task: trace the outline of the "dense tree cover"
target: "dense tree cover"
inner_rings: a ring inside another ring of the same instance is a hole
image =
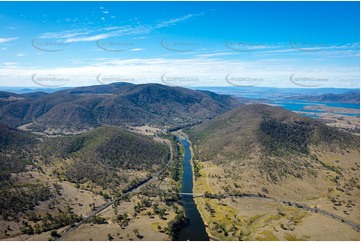
[[[260,152],[256,149],[259,147],[264,155],[286,156],[294,153],[309,154],[309,145],[322,145],[330,147],[347,148],[358,149],[359,142],[355,136],[326,125],[316,120],[298,115],[282,108],[256,104],[254,105],[246,105],[232,110],[212,120],[193,127],[187,130],[194,144],[197,157],[202,160],[207,159],[221,155],[225,156],[229,159],[244,159],[253,152]]]
[[[3,219],[7,220],[14,219],[18,219],[21,213],[24,213],[35,208],[40,202],[49,200],[53,195],[52,191],[48,186],[44,185],[30,185],[21,187],[17,187],[10,184],[1,188],[1,194],[7,194],[4,196],[0,196],[0,213]]]
[[[59,212],[57,214],[53,214],[47,213],[43,216],[39,214],[39,215],[34,214],[29,217],[29,221],[33,221],[35,223],[32,225],[23,219],[22,224],[23,225],[21,228],[22,233],[31,235],[32,234],[39,234],[44,232],[58,229],[64,227],[64,226],[73,225],[78,222],[82,219],[82,216],[77,215],[73,212],[71,208],[68,207],[66,211],[59,209]],[[34,219],[34,215],[35,217],[37,219]]]
[[[164,164],[167,160],[168,150],[166,145],[154,142],[147,138],[138,136],[131,133],[124,132],[120,135],[114,136],[98,146],[95,152],[96,159],[103,164],[114,167],[120,167],[128,169],[151,169],[153,165],[158,165]]]
[[[108,223],[106,219],[97,215],[95,216],[94,216],[88,220],[89,223],[96,224],[106,224]]]
[[[342,153],[346,151],[359,149],[359,141],[357,136],[326,125],[320,121],[296,114],[283,108],[257,104],[241,106],[202,124],[190,128],[186,131],[192,141],[196,160],[203,161],[211,161],[215,164],[225,168],[232,164],[251,166],[266,177],[268,181],[276,182],[288,176],[293,176],[300,179],[305,175],[316,176],[318,171],[313,168],[321,165],[327,169],[338,172],[335,167],[331,167],[315,158],[313,151],[317,150],[320,152],[329,151]]]
[[[6,182],[10,177],[10,173],[16,173],[25,171],[26,165],[32,164],[32,160],[34,159],[34,154],[36,151],[36,146],[38,142],[37,136],[30,133],[10,128],[4,125],[0,124],[0,189],[2,186],[2,184],[6,184]]]
[[[349,133],[341,131],[329,126],[324,125],[319,127],[317,131],[317,135],[313,138],[313,142],[317,144],[319,143],[334,144],[338,144],[342,149],[349,148],[355,149],[359,149],[359,139],[358,137],[354,135],[350,135]]]
[[[303,125],[296,125],[292,123],[290,124],[280,122],[274,119],[269,119],[263,118],[260,124],[260,130],[262,138],[260,140],[267,151],[268,152],[274,154],[281,154],[278,152],[290,152],[295,151],[303,153],[308,153],[308,149],[309,139],[312,131],[312,127]]]
[[[8,127],[0,123],[0,150],[19,149],[20,147],[24,148],[24,146],[30,147],[32,145],[37,143],[36,136],[37,138],[37,136],[27,132],[25,132],[11,128]]]
[[[181,146],[179,141],[177,141],[176,136],[174,136],[173,141],[173,146],[172,144],[173,150],[173,166],[170,167],[170,173],[171,177],[175,182],[179,182],[181,180],[182,176],[182,162],[183,158],[184,150],[183,146]]]
[[[131,178],[123,172],[129,169],[142,171],[146,171],[150,174],[160,169],[168,160],[168,150],[167,145],[154,141],[149,137],[129,132],[113,127],[101,127],[85,134],[65,137],[52,138],[45,141],[42,145],[41,149],[43,157],[54,157],[60,159],[70,159],[72,162],[68,164],[65,170],[65,175],[68,180],[75,183],[83,183],[90,181],[105,188],[109,188],[113,190],[118,189],[120,185],[128,184],[130,186],[134,185],[139,182]]]
[[[32,131],[44,131],[50,129],[73,131],[87,130],[104,125],[114,125],[118,126],[151,124],[155,125],[180,126],[198,122],[217,115],[237,106],[239,102],[229,96],[216,94],[211,92],[193,90],[156,84],[147,84],[135,85],[131,84],[121,85],[115,83],[109,85],[90,87],[82,87],[39,95],[18,95],[19,98],[10,102],[0,100],[0,123],[9,123],[15,127],[33,122],[29,127]]]
[[[81,159],[84,163],[86,161],[99,164],[108,167],[130,169],[152,169],[154,165],[158,167],[167,161],[166,159],[168,154],[167,146],[163,144],[154,141],[150,138],[145,136],[132,133],[117,128],[107,127],[102,127],[85,134],[67,137],[62,137],[48,140],[43,146],[43,154],[48,155],[54,155],[63,158],[69,157]]]
[[[324,144],[331,145],[335,144],[340,147],[358,148],[355,144],[357,143],[356,137],[329,126],[318,123],[306,122],[308,121],[289,122],[289,123],[270,118],[263,118],[260,124],[260,131],[261,133],[260,140],[269,153],[277,154],[281,155],[287,152],[290,153],[294,151],[309,154],[309,145],[322,143]]]

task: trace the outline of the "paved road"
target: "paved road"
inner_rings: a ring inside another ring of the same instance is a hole
[[[346,224],[346,225],[350,226],[355,230],[358,232],[360,231],[360,225],[353,222],[347,219],[343,218],[342,217],[327,211],[317,208],[313,208],[307,205],[296,202],[290,201],[285,201],[273,198],[262,196],[258,194],[243,194],[239,195],[226,195],[223,197],[240,197],[256,199],[264,201],[273,202],[277,202],[282,203],[286,205],[296,207],[310,212],[317,213],[324,215],[330,218]],[[200,194],[186,194],[189,195],[197,196]],[[181,135],[185,138],[186,138],[183,134]]]
[[[127,190],[123,195],[112,200],[98,207],[93,211],[85,216],[84,216],[82,220],[72,226],[67,228],[61,233],[60,237],[55,240],[61,240],[63,239],[71,233],[73,232],[83,224],[85,223],[91,218],[104,210],[115,203],[116,202],[123,199],[126,196],[132,193],[137,191],[137,190],[156,178],[162,174],[169,166],[172,163],[173,159],[173,154],[172,150],[171,141],[165,139],[161,139],[167,144],[169,151],[169,155],[167,163],[163,166],[164,167],[152,176],[142,181],[133,187]]]
[[[296,202],[290,201],[286,201],[280,200],[273,198],[261,196],[257,194],[241,194],[243,195],[224,196],[227,197],[236,197],[243,198],[241,197],[247,198],[260,199],[258,200],[268,201],[279,202],[289,206],[297,207],[297,208],[305,210],[310,212],[317,213],[321,214],[344,223],[349,226],[350,226],[358,232],[360,231],[360,225],[350,221],[337,215],[327,211],[317,208],[313,208],[307,205]]]
[[[291,206],[311,212],[316,213],[318,213],[326,216],[339,221],[340,222],[344,223],[349,226],[350,226],[358,232],[360,231],[360,225],[350,221],[337,215],[327,211],[317,208],[313,208],[307,205],[296,202],[279,200],[274,198],[266,197],[256,194],[244,194],[240,195],[225,195],[221,198],[233,197],[242,198],[248,198],[271,202],[277,202],[282,203],[286,205]],[[195,197],[203,197],[205,196],[200,194],[186,193],[180,193],[180,195],[187,195]],[[216,199],[218,198],[213,198]]]
[[[96,208],[96,210],[92,212],[87,215],[79,222],[73,226],[66,229],[57,240],[63,239],[72,232],[76,230],[78,227],[86,222],[92,217],[101,212],[116,202],[122,199],[126,196],[136,191],[148,183],[152,180],[161,175],[169,166],[172,162],[173,158],[171,143],[169,140],[163,140],[167,143],[170,154],[168,161],[165,166],[151,177],[137,184],[135,187],[131,188],[127,191],[121,196],[111,201]],[[360,230],[360,225],[352,222],[335,214],[329,212],[318,208],[312,208],[307,205],[296,202],[290,201],[285,201],[272,198],[268,197],[261,196],[257,194],[243,194],[241,195],[226,195],[225,197],[249,198],[272,202],[279,202],[289,206],[297,207],[297,208],[312,212],[321,214],[346,224],[346,225],[350,226],[354,229],[359,232]],[[204,195],[198,194],[183,194],[185,195],[200,196]]]

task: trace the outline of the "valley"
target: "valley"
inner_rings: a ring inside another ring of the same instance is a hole
[[[0,241],[360,241],[360,5],[359,1],[156,1],[0,1]]]
[[[90,125],[88,117],[101,114],[93,111],[58,113],[58,105],[78,104],[80,109],[87,108],[90,99],[99,108],[99,103],[108,102],[108,96],[118,97],[118,93],[128,93],[130,89],[140,93],[136,100],[154,100],[154,107],[148,107],[141,111],[160,117],[158,101],[170,90],[178,95],[188,95],[185,88],[164,87],[159,85],[134,86],[125,84],[116,84],[108,86],[86,87],[63,90],[59,93],[35,95],[3,93],[0,107],[1,113],[0,119],[1,191],[9,195],[0,199],[1,223],[0,240],[185,240],[189,239],[236,240],[359,240],[359,171],[359,133],[306,117],[279,107],[260,104],[242,104],[231,97],[208,92],[191,94],[203,97],[186,101],[174,99],[165,112],[175,114],[161,119],[150,117],[150,122],[123,119],[114,124],[112,118]],[[207,234],[202,237],[190,238],[191,231],[199,231],[203,226]],[[38,115],[30,124],[26,122],[34,113]],[[113,110],[118,104],[111,103],[107,110]],[[128,110],[133,110],[133,106],[123,106]],[[60,126],[51,120],[62,121]],[[18,106],[21,114],[13,111]],[[184,162],[190,162],[187,170]],[[98,95],[96,90],[107,95]],[[52,112],[48,119],[41,120]]]

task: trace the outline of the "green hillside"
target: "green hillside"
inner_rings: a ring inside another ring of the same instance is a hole
[[[89,181],[105,187],[123,183],[130,183],[129,177],[125,173],[130,170],[146,172],[150,174],[158,170],[167,162],[168,156],[168,147],[164,144],[157,142],[146,136],[132,133],[113,127],[100,127],[90,132],[80,135],[60,137],[47,139],[42,145],[41,149],[43,157],[51,157],[61,161],[69,160],[73,161],[65,166],[65,174],[68,180],[78,183],[83,183]]]

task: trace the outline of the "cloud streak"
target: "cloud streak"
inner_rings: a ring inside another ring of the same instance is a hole
[[[0,44],[7,43],[18,39],[19,38],[0,38]]]
[[[155,30],[169,27],[188,20],[197,16],[201,16],[203,14],[189,14],[184,16],[176,18],[162,20],[154,24],[149,25],[145,24],[142,24],[134,26],[129,25],[121,26],[112,26],[98,29],[88,30],[83,29],[69,30],[60,32],[56,32],[46,33],[39,35],[38,38],[46,39],[53,38],[59,39],[66,43],[87,42],[96,41],[108,38],[115,37],[125,36],[130,35],[145,35],[149,34]]]
[[[98,84],[95,78],[100,74],[110,76],[120,77],[126,80],[132,80],[133,83],[162,83],[161,78],[164,74],[172,77],[189,78],[193,78],[197,80],[196,86],[230,86],[226,81],[226,76],[231,74],[232,78],[245,79],[263,79],[262,86],[277,87],[291,87],[298,88],[290,80],[290,76],[295,73],[296,76],[305,79],[321,79],[328,80],[318,87],[359,87],[359,69],[350,67],[341,68],[336,66],[301,66],[297,69],[287,60],[270,61],[264,60],[245,61],[239,60],[225,60],[213,58],[200,57],[183,59],[171,58],[135,58],[131,59],[101,58],[93,59],[91,63],[85,61],[77,60],[80,65],[73,67],[39,68],[33,67],[22,67],[11,65],[3,64],[0,69],[2,83],[9,85],[13,84],[15,80],[22,83],[25,86],[34,86],[31,80],[31,76],[35,74],[42,75],[57,75],[71,80],[67,83],[70,86],[81,86]]]

